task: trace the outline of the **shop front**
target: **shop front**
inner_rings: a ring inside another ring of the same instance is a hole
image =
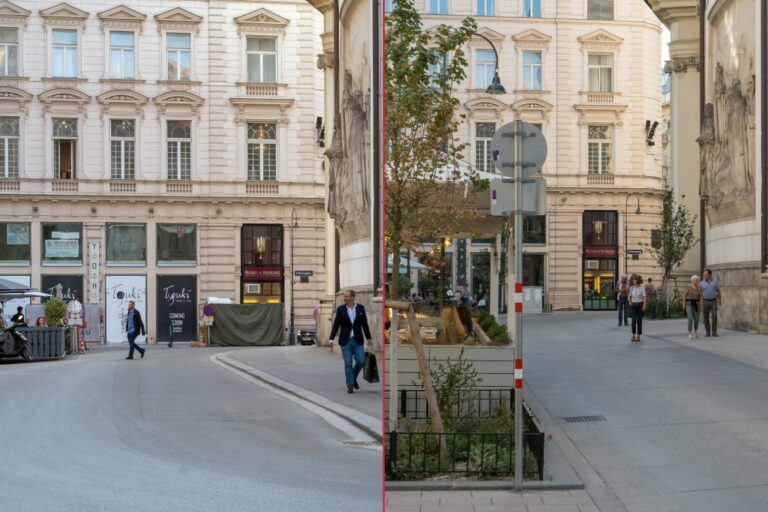
[[[242,261],[241,288],[242,304],[274,304],[284,302],[283,233],[283,225],[243,225],[241,233]]]
[[[583,218],[583,248],[582,271],[582,303],[584,311],[603,310],[612,310],[616,308],[615,285],[617,281],[618,256],[617,233],[618,214],[614,211],[586,211]]]

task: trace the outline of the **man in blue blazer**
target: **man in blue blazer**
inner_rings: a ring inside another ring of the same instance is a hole
[[[353,393],[353,389],[359,389],[357,378],[364,365],[365,353],[365,343],[363,339],[364,334],[369,347],[371,342],[371,335],[364,307],[355,303],[355,292],[351,290],[345,290],[343,296],[345,303],[337,308],[331,334],[328,342],[332,348],[337,332],[340,328],[339,343],[344,358],[347,393]],[[355,363],[353,368],[353,358]]]

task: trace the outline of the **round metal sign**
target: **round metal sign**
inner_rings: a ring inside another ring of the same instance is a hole
[[[541,170],[547,156],[547,143],[540,129],[531,123],[516,121],[504,125],[496,131],[491,143],[491,155],[494,166],[506,177],[514,177],[515,166],[518,161],[522,167],[522,179],[528,179]],[[517,159],[515,153],[515,137],[520,137],[521,155]]]
[[[214,310],[212,306],[210,305],[205,305],[203,309],[203,314],[206,316],[213,316],[214,314]]]

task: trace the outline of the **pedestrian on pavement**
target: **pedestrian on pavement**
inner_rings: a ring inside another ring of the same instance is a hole
[[[702,290],[703,306],[703,321],[706,333],[705,337],[713,336],[718,338],[717,327],[717,312],[718,308],[722,303],[722,299],[719,280],[714,278],[710,269],[704,269],[704,280],[699,284]]]
[[[14,325],[22,327],[26,327],[27,323],[23,313],[23,306],[18,306],[17,309],[17,313],[13,315],[10,319],[11,323]]]
[[[364,365],[366,348],[370,352],[371,340],[371,335],[364,307],[355,303],[355,292],[351,290],[345,290],[343,296],[345,303],[337,308],[328,344],[332,347],[337,333],[340,329],[339,339],[345,366],[345,374],[347,393],[353,393],[355,389],[359,389],[357,378]],[[362,341],[364,334],[366,342]]]
[[[651,302],[655,300],[657,296],[657,291],[654,284],[653,285],[652,279],[653,278],[649,277],[648,278],[645,285],[646,291],[647,297],[648,295],[649,302]]]
[[[700,312],[703,308],[702,299],[702,290],[700,286],[700,277],[694,274],[691,278],[691,282],[684,295],[684,301],[688,323],[688,335],[689,339],[698,338],[698,328]]]
[[[131,360],[133,359],[134,349],[139,351],[141,358],[144,358],[146,350],[138,346],[134,341],[139,334],[146,335],[145,328],[139,311],[135,309],[135,301],[128,301],[128,309],[126,317],[126,329],[129,345],[129,353],[126,359]]]
[[[632,334],[632,342],[639,342],[642,334],[642,325],[643,315],[647,305],[648,299],[641,275],[633,274],[631,278],[631,285],[629,289],[629,299],[632,322],[631,324]]]
[[[618,326],[622,326],[622,317],[623,319],[623,325],[628,325],[628,297],[629,289],[626,274],[623,274],[617,284],[616,288],[617,292],[616,292],[618,315]]]

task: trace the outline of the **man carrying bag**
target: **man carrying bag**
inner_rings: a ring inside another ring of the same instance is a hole
[[[345,373],[347,393],[353,393],[355,389],[360,389],[356,379],[364,366],[365,354],[363,335],[369,346],[371,342],[371,335],[364,307],[355,303],[355,292],[347,289],[344,293],[344,304],[337,308],[328,344],[333,347],[334,339],[339,331],[339,344],[341,348],[345,366]]]

